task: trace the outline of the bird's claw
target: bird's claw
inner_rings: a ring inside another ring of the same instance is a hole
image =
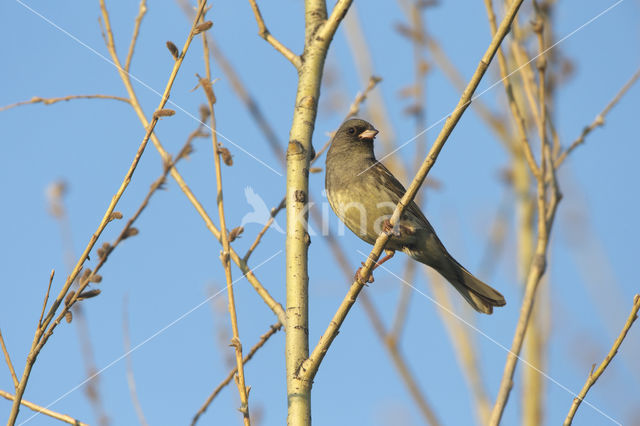
[[[355,278],[355,280],[361,283],[362,284],[373,283],[374,279],[372,271],[369,273],[369,277],[367,281],[364,281],[362,277],[360,272],[361,272],[362,267],[356,271]],[[364,262],[361,262],[362,266],[365,266]]]
[[[389,219],[385,219],[382,225],[383,231],[387,234],[391,236],[400,237],[401,233],[400,232],[400,227],[398,226],[393,226],[390,221]]]

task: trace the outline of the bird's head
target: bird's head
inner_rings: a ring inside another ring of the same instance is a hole
[[[339,128],[334,138],[337,139],[356,141],[366,141],[371,142],[378,133],[371,123],[361,119],[354,118],[346,121]]]

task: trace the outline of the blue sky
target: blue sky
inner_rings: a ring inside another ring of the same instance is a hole
[[[69,187],[66,203],[76,256],[84,248],[123,177],[145,132],[127,104],[106,100],[77,100],[49,106],[31,105],[0,112],[4,161],[0,174],[4,202],[0,214],[0,326],[17,370],[22,371],[51,269],[55,269],[54,293],[61,288],[67,270],[60,225],[48,212],[45,190],[52,182],[64,178]],[[548,294],[549,350],[544,372],[556,382],[573,391],[581,389],[591,364],[602,360],[626,318],[639,287],[636,272],[640,234],[637,224],[640,145],[637,130],[640,88],[634,87],[564,166],[558,177],[564,194],[553,233],[548,281],[542,290]],[[139,344],[195,307],[225,284],[217,243],[173,180],[168,181],[167,190],[157,193],[137,224],[141,234],[118,247],[102,270],[101,296],[84,302],[97,368],[109,367],[99,376],[99,388],[112,425],[137,423],[127,386],[123,347],[122,311],[127,298],[132,345]],[[521,288],[516,275],[513,198],[498,177],[510,160],[495,136],[471,107],[447,143],[430,175],[443,183],[439,190],[426,189],[425,212],[450,251],[472,272],[479,268],[492,221],[507,191],[509,232],[504,252],[492,274],[481,277],[503,293],[509,303],[490,317],[472,314],[473,321],[492,341],[474,332],[482,363],[482,375],[493,400],[507,353],[498,344],[509,347],[519,312]],[[109,57],[98,26],[99,2],[7,2],[0,3],[0,29],[5,60],[0,73],[0,106],[32,98],[98,93],[127,96],[114,67],[98,55]],[[560,2],[555,10],[555,39],[566,37],[615,3],[612,9],[556,46],[575,66],[571,79],[558,88],[554,122],[564,145],[573,141],[639,67],[639,2]],[[149,424],[186,424],[210,392],[226,376],[231,349],[221,342],[219,330],[229,330],[224,292],[141,346],[131,355],[140,400]],[[314,424],[420,424],[424,421],[357,303],[316,376],[313,392]],[[288,62],[256,35],[256,26],[248,2],[214,2],[208,17],[215,23],[211,33],[267,117],[284,147],[291,121],[297,74]],[[420,386],[445,426],[474,422],[471,399],[452,346],[432,301],[414,292],[401,347]],[[393,27],[406,19],[395,2],[355,2],[377,74],[384,79],[379,86],[399,145],[415,135],[414,121],[402,112],[408,103],[397,92],[413,80],[412,47]],[[61,324],[39,357],[24,398],[81,419],[96,424],[81,385],[85,377],[76,324]],[[136,83],[135,88],[148,117],[157,105],[173,62],[164,45],[168,39],[181,46],[191,24],[176,3],[150,1],[130,71],[148,87]],[[426,26],[468,80],[491,38],[482,2],[460,5],[445,1],[425,13]],[[637,417],[639,331],[632,329],[617,358],[589,394],[589,402],[615,420],[627,424]],[[248,185],[271,207],[278,204],[284,192],[285,179],[228,143],[236,164],[223,170],[227,224],[236,227],[251,209],[243,193]],[[271,339],[246,368],[253,412],[262,412],[263,425],[283,424],[286,414],[283,335],[282,331]],[[324,88],[313,144],[318,150],[341,121],[349,102],[362,87],[343,31],[338,30],[327,59],[327,72],[338,76],[336,86]],[[346,282],[325,241],[317,235],[310,246],[310,343],[313,347],[345,294]],[[215,62],[218,131],[280,173],[284,170]],[[177,168],[217,224],[211,142],[207,139],[195,141],[195,152]],[[244,279],[235,284],[241,338],[246,351],[276,319]],[[255,273],[277,300],[284,301],[284,236],[271,229],[250,260],[252,267],[266,261]],[[299,2],[284,0],[260,5],[271,32],[295,52],[302,51],[303,11]],[[202,91],[191,91],[204,71],[200,41],[195,41],[172,90],[171,100],[197,117]],[[160,156],[150,144],[118,208],[128,218],[162,170]],[[431,125],[451,112],[460,95],[435,65],[426,80],[426,120]],[[392,320],[403,283],[380,269],[374,284],[365,289],[388,324]],[[137,2],[108,2],[119,55],[124,60],[138,6]],[[176,153],[197,123],[180,111],[159,123],[155,131],[169,152]],[[208,410],[201,424],[239,422],[237,390],[229,385]],[[545,380],[545,422],[556,425],[568,410],[573,396],[550,380]],[[354,271],[370,247],[349,233],[339,239]],[[521,410],[520,367],[503,424],[519,424]],[[608,419],[585,404],[578,411],[579,424],[608,424]],[[480,98],[495,109],[504,105],[504,90],[499,83]],[[261,226],[251,223],[233,247],[244,254]],[[321,204],[325,173],[311,174],[311,197]],[[499,79],[493,64],[477,91],[482,92]],[[412,164],[416,146],[409,144],[394,155]],[[99,243],[113,240],[124,223],[109,225]],[[432,294],[422,269],[413,283],[421,292]],[[339,111],[328,111],[325,102],[337,93],[344,99]],[[3,365],[0,369],[0,389],[11,391],[11,378]],[[401,276],[406,259],[399,254],[388,267]],[[52,424],[53,420],[38,415],[28,425]],[[9,415],[10,402],[1,400],[0,417]],[[427,143],[434,141],[441,124],[427,132]],[[33,413],[23,407],[19,420],[26,421]],[[330,226],[336,230],[337,219],[330,214]],[[284,214],[277,221],[284,228]]]

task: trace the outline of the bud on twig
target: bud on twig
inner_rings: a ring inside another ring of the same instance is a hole
[[[200,34],[202,32],[209,30],[213,25],[212,21],[207,21],[205,22],[200,24],[195,27],[194,31],[194,35]]]
[[[232,229],[229,233],[229,237],[228,238],[229,242],[233,242],[236,239],[243,233],[244,229],[242,226]]]
[[[98,296],[101,292],[101,290],[97,289],[94,289],[82,292],[78,295],[78,300],[82,300],[92,298]]]
[[[180,55],[180,53],[178,49],[175,45],[175,44],[170,41],[167,41],[166,44],[167,47],[174,59],[174,60],[178,60]]]
[[[203,124],[208,119],[210,115],[210,111],[207,105],[201,105],[199,110],[200,114],[200,120]]]
[[[203,77],[202,78],[199,74],[195,74],[198,79],[198,84],[193,90],[197,89],[199,87],[197,86],[202,86],[203,90],[204,90],[208,100],[210,103],[212,105],[216,103],[216,98],[213,89],[212,85],[213,83],[209,80]]]
[[[233,157],[228,149],[220,146],[218,149],[222,159],[226,166],[232,166],[233,164]]]
[[[110,222],[117,219],[122,219],[123,216],[121,212],[117,211],[113,211],[109,217],[108,222]]]
[[[162,117],[166,117],[173,116],[175,113],[175,111],[170,109],[159,109],[161,110],[156,110],[153,115],[154,119],[158,119]]]
[[[108,243],[104,243],[101,248],[97,250],[97,253],[100,259],[104,258],[110,251],[111,249],[111,245]]]
[[[74,292],[73,290],[69,292],[65,298],[65,306],[68,306],[70,304],[71,300],[74,296],[75,294],[75,290]]]
[[[122,238],[123,240],[130,237],[135,236],[139,234],[139,230],[138,229],[134,227],[130,227],[124,232]]]

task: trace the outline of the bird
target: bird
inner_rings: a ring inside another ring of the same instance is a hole
[[[243,227],[249,223],[256,223],[264,226],[267,224],[271,217],[270,211],[262,198],[257,194],[255,192],[251,186],[246,186],[244,192],[247,203],[253,207],[253,211],[244,215],[241,221],[241,226]],[[277,232],[284,234],[284,232],[275,220],[271,223],[271,227],[275,228]]]
[[[398,223],[392,228],[389,219],[406,191],[404,187],[384,165],[376,160],[374,152],[374,139],[378,132],[373,125],[363,119],[353,118],[344,122],[333,136],[326,158],[325,191],[331,207],[340,220],[355,234],[364,241],[373,245],[382,231],[391,234],[385,248],[387,256],[376,264],[374,268],[392,256],[397,251],[402,251],[413,259],[434,269],[449,282],[476,311],[490,315],[495,307],[505,306],[506,302],[502,294],[474,276],[452,257],[438,237],[435,231],[417,204],[412,201],[406,207]],[[356,279],[361,280],[357,272]]]

